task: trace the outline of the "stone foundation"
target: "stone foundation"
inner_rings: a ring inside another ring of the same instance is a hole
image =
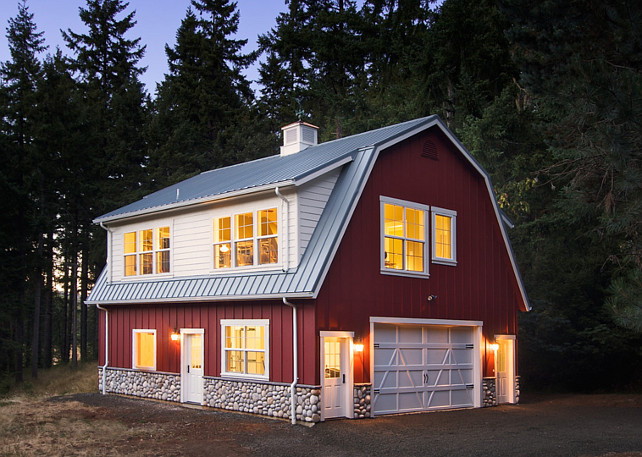
[[[291,398],[290,385],[284,384],[261,383],[254,381],[238,381],[204,377],[204,404],[212,407],[275,417],[291,419]],[[296,420],[308,422],[320,422],[320,387],[310,386],[297,386]]]
[[[482,397],[482,407],[497,406],[496,385],[496,377],[486,377],[488,378],[483,378],[482,385],[483,394]]]
[[[367,418],[371,417],[371,384],[355,384],[353,390],[353,400],[354,412],[353,417],[356,419]]]
[[[140,397],[179,402],[180,400],[180,376],[176,374],[157,372],[151,372],[123,369],[108,369],[106,371],[106,392],[122,394]],[[102,369],[99,369],[99,389],[102,389]]]
[[[291,419],[291,400],[290,385],[255,381],[243,381],[204,377],[203,382],[203,405],[212,407],[287,419]],[[138,371],[140,370],[106,368],[106,392],[177,402],[180,402],[180,375],[170,373]],[[308,422],[320,422],[320,387],[299,385],[297,391],[296,420]],[[98,369],[98,387],[102,391],[102,368]]]

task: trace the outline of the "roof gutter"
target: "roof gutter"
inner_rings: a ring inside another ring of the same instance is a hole
[[[282,213],[285,212],[285,219],[284,242],[285,252],[283,262],[283,266],[282,270],[286,273],[289,269],[289,220],[289,209],[290,201],[280,193],[278,185],[275,189],[276,195],[282,200],[285,207],[285,211],[283,211],[283,204],[282,207]]]
[[[297,338],[298,334],[297,327],[297,309],[295,304],[289,302],[284,295],[282,299],[284,304],[292,309],[292,317],[293,339],[292,343],[293,349],[293,381],[291,384],[291,422],[294,426],[296,423],[296,388],[298,381],[298,351]]]
[[[108,366],[109,361],[108,358],[109,350],[108,352],[109,334],[108,326],[109,322],[109,311],[105,308],[101,307],[100,305],[96,304],[97,309],[101,310],[105,312],[105,363],[102,367],[102,381],[101,386],[102,394],[105,395],[106,393],[106,369]]]

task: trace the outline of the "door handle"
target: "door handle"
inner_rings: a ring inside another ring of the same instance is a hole
[[[342,377],[342,381],[345,385],[345,374],[343,374]]]
[[[190,366],[188,363],[187,368],[187,372],[189,375],[190,371]]]

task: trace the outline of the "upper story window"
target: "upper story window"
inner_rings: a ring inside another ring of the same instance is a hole
[[[456,217],[457,213],[455,211],[434,207],[431,208],[432,218],[432,236],[433,242],[432,259],[434,263],[448,264],[452,265],[456,264]]]
[[[129,232],[124,234],[124,260],[125,276],[158,274],[170,272],[170,231],[169,227],[160,227],[155,229],[146,229],[135,232]]]
[[[277,208],[256,211],[236,214],[232,217],[226,216],[214,219],[214,268],[219,269],[224,268],[274,264],[278,263],[278,233]]]
[[[428,269],[426,260],[427,256],[426,230],[429,208],[425,206],[381,197],[382,239],[382,270],[408,272],[414,274],[428,274]]]
[[[433,263],[456,265],[456,215],[455,211],[394,199],[381,196],[380,200],[381,204],[381,271],[386,273],[408,275],[428,275],[428,259],[432,258]],[[428,255],[429,245],[433,256]],[[433,242],[429,244],[429,234]]]

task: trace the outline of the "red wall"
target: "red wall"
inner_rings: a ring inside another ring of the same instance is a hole
[[[381,153],[356,208],[317,300],[317,330],[335,330],[354,331],[356,337],[361,337],[365,346],[362,362],[360,354],[355,356],[355,382],[367,382],[369,377],[369,317],[374,316],[483,321],[484,338],[492,340],[495,334],[517,334],[516,316],[521,303],[518,287],[484,180],[436,127]],[[385,275],[380,273],[380,195],[457,211],[457,266],[429,264],[430,279]],[[429,138],[436,144],[440,160],[421,157],[424,141]],[[482,360],[483,366],[492,367],[491,355]],[[426,301],[429,294],[438,295],[437,300]],[[493,376],[487,367],[485,375]]]
[[[221,344],[220,319],[270,319],[270,339],[269,343],[270,363],[270,381],[292,383],[292,310],[279,301],[256,301],[242,303],[234,302],[193,304],[139,305],[131,306],[123,305],[109,306],[109,367],[132,368],[132,329],[157,329],[157,371],[179,373],[180,355],[180,342],[170,340],[170,334],[174,328],[205,328],[205,361],[204,368],[206,376],[219,376],[221,364]],[[313,308],[310,303],[298,303],[299,383],[314,384],[314,366],[304,367],[303,360],[315,360],[316,346],[314,316]],[[99,365],[104,365],[104,312],[101,312],[99,328],[101,346]]]

